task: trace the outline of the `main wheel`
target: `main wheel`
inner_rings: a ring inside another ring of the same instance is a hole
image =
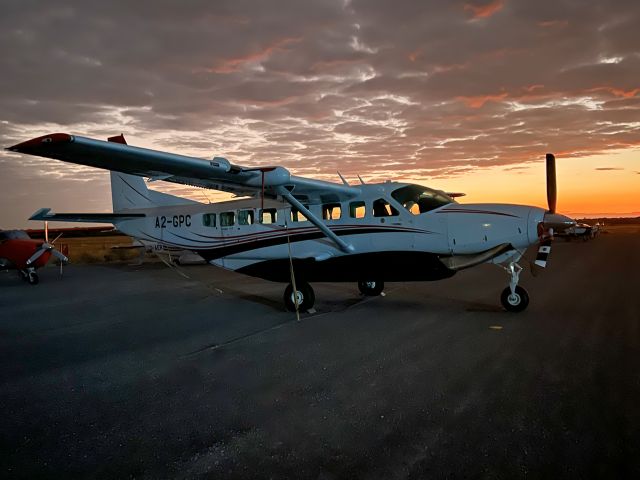
[[[503,290],[501,296],[501,302],[503,306],[507,311],[514,312],[519,312],[525,310],[529,303],[529,297],[527,291],[523,288],[519,286],[516,286],[514,295],[511,293],[511,289],[508,287]]]
[[[376,281],[370,280],[368,281],[358,281],[358,287],[360,291],[363,295],[370,296],[377,296],[381,294],[384,289],[384,281]]]
[[[287,310],[292,311],[296,311],[296,301],[298,306],[298,311],[306,311],[312,308],[315,301],[315,296],[312,288],[307,282],[296,282],[296,287],[298,289],[294,292],[293,286],[291,283],[286,287],[283,298]]]
[[[29,284],[34,285],[38,284],[39,280],[38,274],[34,272],[30,272],[28,275],[28,280]]]

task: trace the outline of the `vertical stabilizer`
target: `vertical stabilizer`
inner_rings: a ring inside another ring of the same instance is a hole
[[[188,199],[158,192],[153,190],[149,190],[143,177],[112,171],[111,172],[111,187],[113,210],[115,213],[130,209],[151,208],[164,206],[199,203]],[[123,134],[108,138],[108,141],[117,143],[126,144]]]

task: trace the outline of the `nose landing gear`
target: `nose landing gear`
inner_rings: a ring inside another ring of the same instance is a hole
[[[39,280],[39,278],[34,268],[32,267],[20,271],[21,274],[23,279],[29,283],[29,284],[34,285],[38,284]]]
[[[377,296],[381,294],[384,289],[384,282],[377,280],[370,280],[366,281],[358,281],[358,287],[361,293],[366,296]]]
[[[501,303],[506,310],[512,312],[519,312],[525,310],[529,303],[529,296],[526,290],[518,285],[519,277],[522,270],[521,266],[514,262],[511,262],[505,269],[510,276],[509,286],[502,291],[501,298]]]

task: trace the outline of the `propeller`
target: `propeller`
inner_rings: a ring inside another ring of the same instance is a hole
[[[546,153],[546,174],[547,196],[548,210],[544,213],[543,221],[538,224],[539,247],[536,257],[535,262],[531,264],[531,270],[534,276],[537,274],[536,267],[546,268],[549,253],[550,254],[554,231],[561,230],[576,224],[574,220],[566,216],[556,213],[557,195],[556,169],[555,156],[550,153]]]
[[[45,222],[45,241],[35,253],[27,260],[26,265],[30,266],[40,258],[44,253],[49,252],[54,256],[60,260],[60,275],[62,275],[62,264],[68,262],[69,259],[67,257],[54,247],[55,242],[62,236],[61,232],[50,244],[49,241],[48,222]]]
[[[51,244],[44,242],[41,246],[26,262],[27,266],[29,266],[39,259],[45,252],[49,252],[57,258],[64,262],[68,262],[68,258],[60,252]]]

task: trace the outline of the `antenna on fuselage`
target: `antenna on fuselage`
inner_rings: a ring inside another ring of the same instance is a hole
[[[366,183],[361,177],[359,174],[357,176],[360,181],[362,185],[365,185]]]
[[[338,170],[337,172],[338,175],[342,181],[344,185],[349,186],[351,185],[348,182]]]

